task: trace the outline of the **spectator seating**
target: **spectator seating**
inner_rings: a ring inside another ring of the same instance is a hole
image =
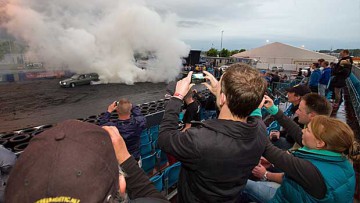
[[[277,121],[273,121],[267,128],[267,130],[268,136],[272,130],[280,130],[280,126]]]
[[[150,141],[148,143],[140,145],[140,155],[143,157],[150,155],[153,151],[152,144]]]
[[[140,138],[140,144],[142,145],[147,143],[150,142],[149,136],[146,134],[147,135],[142,135]]]
[[[145,157],[141,157],[141,168],[148,174],[154,170],[156,165],[156,154],[155,152]]]
[[[149,128],[149,134],[151,135],[156,132],[158,135],[159,131],[159,125],[155,125]]]
[[[176,163],[166,168],[164,172],[164,182],[166,194],[167,196],[169,193],[169,188],[176,184],[178,182],[181,165],[181,163],[179,162]]]
[[[162,152],[159,148],[156,153],[157,153],[158,166],[160,167],[164,165],[168,162],[167,158],[166,153]]]
[[[285,115],[289,117],[290,117],[294,114],[291,112],[291,110],[293,106],[293,104],[290,104],[286,109],[284,112]]]
[[[154,185],[156,189],[160,192],[163,190],[163,173],[156,175],[150,178],[150,180]]]
[[[151,132],[150,136],[151,140],[152,141],[157,140],[159,135],[159,132],[157,131],[153,131],[155,132]]]

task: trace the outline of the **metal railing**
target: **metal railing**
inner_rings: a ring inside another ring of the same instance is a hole
[[[348,87],[350,96],[354,111],[358,121],[358,122],[360,126],[360,68],[358,67],[353,66],[351,75],[350,76],[347,80],[346,82]]]

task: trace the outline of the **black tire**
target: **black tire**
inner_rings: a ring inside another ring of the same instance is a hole
[[[73,84],[72,82],[70,85],[71,88],[74,88],[75,86],[74,82]]]

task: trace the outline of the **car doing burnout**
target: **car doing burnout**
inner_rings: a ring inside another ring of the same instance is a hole
[[[99,79],[99,75],[96,73],[91,73],[87,74],[76,74],[74,75],[70,78],[60,81],[59,83],[61,87],[74,87],[80,85],[87,85],[91,83],[93,81],[98,81]]]

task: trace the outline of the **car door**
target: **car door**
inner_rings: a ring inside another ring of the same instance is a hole
[[[86,84],[86,80],[85,75],[80,75],[78,79],[77,84],[80,85]]]

